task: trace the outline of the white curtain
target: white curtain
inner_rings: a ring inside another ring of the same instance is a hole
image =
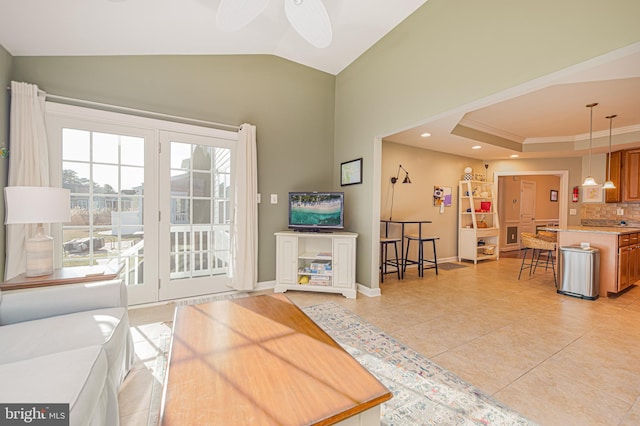
[[[10,146],[8,186],[49,186],[49,160],[44,118],[44,111],[45,93],[39,90],[36,85],[16,82],[11,82],[10,135]],[[6,254],[5,279],[10,279],[25,271],[25,240],[33,231],[34,225],[6,225]]]
[[[232,280],[232,287],[237,290],[251,290],[256,287],[257,281],[258,231],[257,178],[256,127],[249,124],[243,124],[240,128],[238,136],[238,145],[236,150],[237,160],[233,171],[235,194],[234,198],[235,204],[233,209],[234,213],[231,235],[231,246],[232,254],[230,264],[230,273]]]

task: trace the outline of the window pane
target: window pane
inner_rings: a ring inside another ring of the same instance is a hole
[[[102,133],[96,133],[93,134],[93,161],[103,163],[117,164],[119,155],[119,139],[118,135]]]
[[[66,129],[62,129],[63,140],[62,153],[62,159],[65,160],[90,161],[90,132],[76,129]]]
[[[90,170],[88,164],[72,162],[63,162],[63,171],[62,184],[63,188],[69,189],[73,193],[88,193],[90,188]]]
[[[134,194],[140,194],[142,193],[144,178],[144,169],[141,167],[129,167],[123,166],[121,169],[121,190],[130,193],[129,195]]]
[[[187,169],[190,167],[191,149],[191,145],[182,143],[172,142],[171,145],[171,169]]]
[[[210,148],[205,146],[199,145],[195,145],[192,156],[192,168],[195,170],[211,170],[211,157]]]
[[[188,196],[191,194],[190,189],[190,176],[189,172],[175,171],[171,171],[171,195],[177,195]]]
[[[198,197],[212,197],[211,186],[211,177],[210,173],[202,172],[194,172],[192,182],[193,180],[193,196]]]
[[[119,192],[118,173],[118,166],[114,165],[101,165],[93,164],[93,174],[94,192],[102,194],[114,194]]]
[[[138,137],[122,136],[121,139],[121,146],[120,144],[122,164],[140,166],[144,166],[144,139]]]
[[[193,200],[193,224],[207,224],[211,223],[211,217],[210,219],[211,211],[211,204],[209,200]]]

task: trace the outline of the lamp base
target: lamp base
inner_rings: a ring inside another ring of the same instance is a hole
[[[53,238],[44,234],[44,230],[41,224],[38,224],[34,237],[26,240],[26,264],[25,277],[35,277],[53,274]]]

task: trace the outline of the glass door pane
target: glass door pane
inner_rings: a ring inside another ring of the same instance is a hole
[[[147,203],[144,191],[145,185],[145,154],[149,155],[145,143],[150,144],[145,135],[128,134],[127,129],[115,126],[107,127],[96,125],[61,128],[62,176],[62,187],[70,190],[71,222],[62,225],[62,267],[80,266],[123,265],[122,278],[129,287],[130,300],[138,303],[157,299],[157,274],[153,271],[150,285],[145,286],[145,257],[151,254],[151,263],[155,263],[155,250],[145,252],[145,206],[153,209],[154,199]]]
[[[162,250],[167,250],[167,270],[165,275],[168,285],[161,285],[161,298],[189,297],[193,295],[228,291],[228,273],[230,250],[230,240],[231,148],[228,141],[215,138],[167,132],[164,138],[161,136],[163,147],[168,153],[168,158],[164,159],[168,183],[161,192],[161,200],[166,200],[164,211],[168,214],[163,233],[167,242],[166,246],[162,245]]]

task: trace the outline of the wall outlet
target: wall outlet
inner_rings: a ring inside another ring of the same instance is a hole
[[[259,193],[257,193],[257,197],[256,199],[257,203],[261,203],[261,194]]]
[[[620,216],[624,215],[624,209],[622,208],[617,208],[616,213],[619,217]]]
[[[271,200],[271,204],[277,204],[278,202],[278,198],[277,194],[271,194],[270,198]]]
[[[569,214],[571,215],[575,215],[577,214],[577,210],[575,209],[570,209]]]

